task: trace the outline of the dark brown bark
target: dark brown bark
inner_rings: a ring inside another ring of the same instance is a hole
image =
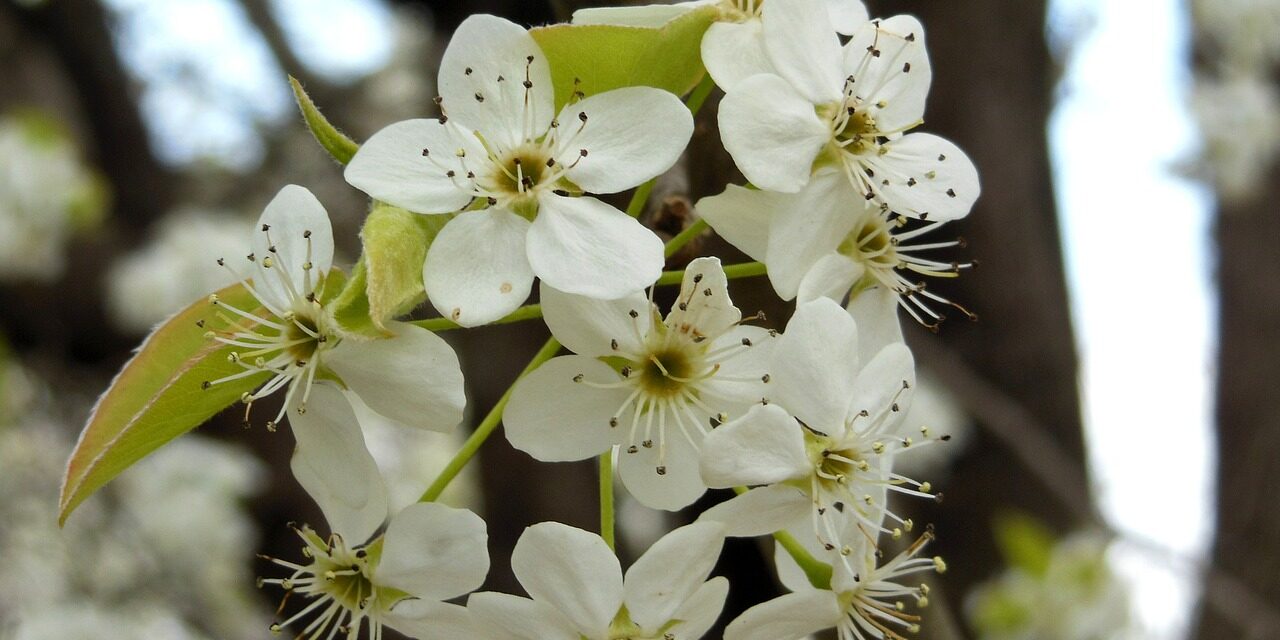
[[[1204,610],[1195,638],[1275,638],[1280,628],[1261,626],[1275,623],[1258,611],[1250,611],[1248,599],[1270,604],[1273,610],[1280,601],[1280,513],[1276,496],[1280,494],[1280,396],[1274,389],[1280,377],[1280,362],[1276,349],[1280,342],[1280,288],[1274,276],[1280,272],[1280,254],[1275,243],[1280,236],[1280,219],[1274,205],[1280,197],[1280,169],[1274,169],[1260,195],[1249,203],[1221,203],[1216,222],[1215,239],[1218,247],[1217,282],[1220,299],[1218,370],[1215,417],[1218,443],[1217,532],[1210,562],[1238,580],[1240,585],[1253,592],[1252,598],[1236,598],[1243,618],[1257,628],[1245,627],[1225,617],[1218,607]]]
[[[1046,130],[1056,72],[1044,36],[1045,1],[974,0],[965,2],[916,1],[875,3],[872,15],[913,14],[923,21],[934,79],[923,129],[951,139],[969,154],[980,171],[983,193],[972,213],[954,231],[972,240],[967,252],[982,265],[954,282],[930,286],[982,316],[972,324],[954,311],[939,335],[910,334],[911,342],[940,341],[990,386],[1049,430],[1042,435],[1070,460],[1082,461],[1084,448],[1077,391],[1077,366],[1051,182]],[[920,507],[918,520],[937,522],[940,538],[937,548],[951,568],[941,580],[954,600],[952,610],[960,611],[959,600],[971,585],[1001,568],[989,525],[999,510],[1014,509],[1034,515],[1062,532],[1077,526],[1082,519],[1048,489],[1018,456],[990,433],[981,429],[955,463],[951,477],[940,487],[947,497],[943,505]],[[1055,480],[1076,495],[1088,495],[1081,463],[1071,473]],[[919,362],[927,368],[929,361],[922,353]],[[948,385],[967,382],[953,378]]]

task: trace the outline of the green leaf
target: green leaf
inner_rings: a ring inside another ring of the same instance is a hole
[[[358,144],[340,132],[327,120],[304,90],[300,82],[295,78],[289,75],[289,81],[306,125],[317,141],[335,160],[344,165],[348,163],[358,149]]]
[[[386,332],[385,322],[410,311],[425,299],[423,280],[423,266],[429,245],[451,217],[446,215],[422,215],[382,203],[377,203],[367,218],[361,233],[366,274],[367,297],[370,317],[375,326]]]
[[[1008,513],[997,516],[994,531],[997,545],[1009,566],[1021,569],[1029,575],[1043,577],[1047,573],[1056,541],[1054,534],[1042,523],[1029,515],[1014,513]]]
[[[205,337],[209,328],[225,326],[216,317],[215,306],[201,299],[156,328],[112,382],[94,408],[69,461],[60,498],[60,524],[84,500],[138,460],[178,436],[198,426],[268,379],[268,372],[204,388],[203,383],[244,371],[242,367],[227,360],[232,349]],[[224,303],[251,313],[259,313],[262,307],[248,291],[237,283],[216,293]]]
[[[713,5],[686,12],[660,28],[652,28],[606,25],[584,25],[562,24],[534,28],[530,32],[548,58],[555,87],[557,107],[570,102],[575,90],[590,95],[628,86],[651,86],[682,96],[694,88],[705,72],[700,55],[700,44],[703,35],[716,18],[718,11]]]

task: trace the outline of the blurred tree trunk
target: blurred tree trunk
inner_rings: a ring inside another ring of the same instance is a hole
[[[1077,379],[1076,349],[1070,320],[1047,148],[1046,126],[1058,73],[1044,39],[1046,1],[972,0],[968,2],[911,1],[872,2],[872,15],[914,14],[923,22],[934,72],[924,130],[950,138],[969,154],[979,169],[983,193],[971,215],[952,230],[973,240],[965,256],[979,260],[982,266],[935,288],[982,316],[973,324],[954,311],[938,337],[914,331],[908,338],[921,347],[935,347],[939,340],[963,363],[966,378],[943,380],[958,390],[978,386],[993,390],[1049,430],[1042,435],[1074,463],[1054,482],[1068,495],[1087,496]],[[939,532],[937,550],[947,559],[949,571],[940,581],[951,598],[951,611],[961,611],[962,597],[971,586],[1001,568],[989,525],[999,510],[1018,509],[1064,532],[1081,524],[1090,514],[1055,498],[1055,492],[988,429],[981,429],[954,463],[950,478],[938,484],[947,497],[942,505],[920,507],[918,521],[935,521]],[[917,351],[920,365],[930,366],[928,349]],[[961,394],[960,401],[975,404],[990,400]],[[981,421],[982,411],[970,410]]]
[[[1217,283],[1220,298],[1219,341],[1215,416],[1218,442],[1216,538],[1210,563],[1236,578],[1261,603],[1280,603],[1280,511],[1275,497],[1280,494],[1280,460],[1280,396],[1274,389],[1280,377],[1280,360],[1275,353],[1280,341],[1280,283],[1274,277],[1280,273],[1280,255],[1275,244],[1280,235],[1280,218],[1274,204],[1280,200],[1280,169],[1273,169],[1263,191],[1249,203],[1220,203],[1215,235],[1218,248]],[[1205,639],[1275,637],[1276,630],[1242,633],[1238,623],[1227,620],[1217,607],[1203,611],[1195,637]],[[1256,614],[1248,611],[1245,602],[1244,618],[1261,623]]]

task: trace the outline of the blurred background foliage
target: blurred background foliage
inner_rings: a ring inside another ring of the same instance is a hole
[[[432,113],[436,65],[453,28],[470,13],[491,12],[530,26],[567,18],[580,0],[0,0],[0,444],[0,639],[264,637],[277,595],[252,590],[254,572],[271,570],[254,553],[293,558],[297,545],[287,521],[318,522],[318,512],[287,471],[292,439],[224,416],[134,468],[58,530],[54,515],[60,469],[94,398],[154,323],[226,282],[213,258],[243,250],[250,223],[280,186],[296,182],[314,191],[333,217],[341,265],[353,263],[367,202],[309,137],[294,109],[284,74],[296,76],[331,120],[359,141],[393,121]],[[1047,130],[1071,83],[1059,82],[1108,5],[1084,0],[870,1],[873,15],[914,12],[926,25],[934,71],[928,126],[970,152],[982,175],[984,196],[958,229],[983,267],[940,289],[982,315],[980,323],[950,322],[939,337],[907,328],[925,384],[909,420],[955,435],[951,445],[906,463],[946,493],[945,503],[902,505],[919,522],[936,522],[949,567],[930,599],[925,636],[1085,640],[1135,637],[1280,638],[1279,394],[1280,272],[1277,151],[1280,141],[1276,64],[1280,59],[1280,3],[1270,0],[1159,2],[1187,44],[1168,63],[1183,77],[1183,112],[1199,123],[1195,145],[1163,171],[1199,182],[1215,222],[1216,278],[1217,383],[1211,427],[1219,448],[1193,454],[1217,462],[1214,505],[1162,492],[1162,440],[1208,428],[1190,407],[1183,425],[1134,422],[1125,427],[1151,446],[1126,453],[1121,476],[1160,509],[1169,504],[1216,513],[1215,543],[1187,550],[1132,533],[1133,522],[1099,505],[1098,451],[1110,441],[1086,435],[1073,300],[1066,265],[1144,243],[1144,227],[1184,223],[1160,210],[1106,210],[1127,176],[1089,173],[1088,193],[1103,210],[1096,246],[1064,251],[1053,152]],[[538,464],[495,437],[446,500],[480,510],[489,522],[494,569],[486,588],[520,592],[506,565],[515,540],[526,525],[552,519],[589,529],[597,522],[593,464]],[[645,220],[660,233],[675,234],[696,214],[689,203],[742,179],[718,142],[713,95],[685,158],[659,183]],[[466,370],[471,412],[488,409],[548,333],[538,322],[448,334]],[[372,426],[369,441],[400,505],[415,499],[460,441]],[[767,547],[732,539],[717,571],[734,584],[724,621],[779,591],[768,571]],[[623,555],[633,558],[665,530],[726,496],[713,492],[687,514],[658,514],[622,499]],[[1119,263],[1111,287],[1131,296],[1185,256],[1158,254],[1141,272]],[[1118,117],[1065,135],[1088,138],[1100,158],[1143,124]],[[741,282],[733,294],[745,311],[764,310],[777,328],[789,314],[763,282]],[[1176,345],[1183,300],[1164,300],[1144,321]],[[672,259],[673,268],[697,254],[743,257],[710,235]],[[1145,568],[1118,572],[1115,545],[1144,557]],[[1119,76],[1145,72],[1123,52],[1111,64]],[[1125,24],[1136,51],[1156,26]]]

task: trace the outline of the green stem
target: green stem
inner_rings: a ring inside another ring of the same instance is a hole
[[[765,264],[757,262],[750,262],[724,266],[725,275],[729,280],[750,277],[761,276],[767,273]],[[672,271],[664,271],[654,285],[672,285],[681,283],[685,274],[685,270],[676,270]]]
[[[821,590],[830,590],[833,571],[832,566],[817,559],[793,536],[786,531],[778,531],[773,533],[774,538],[799,566],[814,587]],[[734,492],[738,495],[745,494],[749,489],[745,487],[733,487]]]
[[[642,184],[635,190],[626,210],[626,213],[633,218],[637,218],[643,213],[643,209],[656,183],[656,177]]]
[[[612,462],[613,448],[611,447],[600,456],[599,469],[600,529],[602,537],[611,550],[615,549],[615,522],[614,507],[613,466]]]
[[[698,219],[667,243],[664,253],[664,257],[670,257],[695,237],[703,232],[710,225],[703,219]]]
[[[772,535],[775,539],[788,553],[804,572],[812,585],[817,589],[828,590],[832,589],[831,583],[833,571],[832,566],[817,559],[797,540],[789,533],[785,531],[777,531]]]
[[[436,501],[450,483],[470,461],[500,423],[504,409],[509,401],[515,386],[514,381],[467,440],[459,451],[421,497],[419,502],[431,502]],[[540,365],[555,356],[561,345],[555,338],[550,338],[535,355],[517,378],[517,382]]]
[[[541,318],[543,314],[540,304],[531,304],[520,307],[511,313],[489,324],[502,324],[513,323],[526,320]],[[451,330],[461,328],[461,326],[446,318],[441,317],[415,321],[410,323],[434,332]]]

